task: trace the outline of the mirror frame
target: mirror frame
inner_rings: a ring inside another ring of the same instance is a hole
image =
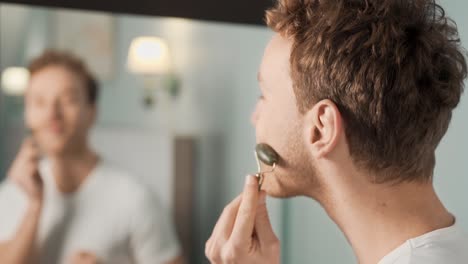
[[[230,0],[226,1],[212,0],[199,0],[195,1],[191,0],[140,0],[124,1],[126,0],[108,1],[83,0],[77,1],[53,0],[2,0],[1,3],[11,3],[50,7],[77,9],[124,14],[130,14],[154,16],[163,16],[222,22],[265,26],[264,15],[266,9],[272,6],[274,1],[270,0]]]

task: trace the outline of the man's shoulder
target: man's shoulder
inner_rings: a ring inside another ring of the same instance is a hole
[[[7,178],[0,182],[0,202],[4,201],[10,204],[16,202],[26,202],[27,197],[26,196],[19,186]]]
[[[7,179],[0,183],[0,241],[2,241],[10,239],[16,229],[17,226],[23,216],[27,206],[27,197],[25,193],[14,183]]]
[[[415,238],[409,240],[383,258],[378,264],[438,264],[442,263],[447,264],[468,264],[468,235],[457,225],[453,225],[453,226],[436,230]]]
[[[468,237],[459,227],[454,227],[449,230],[445,231],[445,233],[434,235],[432,237],[428,237],[423,240],[419,240],[409,241],[412,245],[411,252],[408,256],[408,261],[400,263],[417,264],[423,263],[426,264],[436,264],[440,263],[449,264],[468,264]]]
[[[114,163],[107,161],[102,161],[97,169],[97,173],[99,173],[101,178],[106,184],[108,186],[113,188],[118,187],[125,187],[129,189],[129,191],[140,191],[146,188],[145,185],[141,179],[137,174],[118,165]]]
[[[431,245],[429,244],[425,247],[417,248],[413,250],[408,259],[408,262],[402,262],[400,263],[417,264],[438,264],[442,263],[447,264],[468,264],[468,250],[467,252],[468,245],[451,245],[451,247],[443,247],[439,245]],[[465,250],[462,250],[462,247],[465,247]]]
[[[161,214],[166,213],[166,208],[162,203],[157,194],[136,174],[132,173],[125,169],[123,169],[117,165],[111,163],[101,164],[100,172],[106,177],[101,177],[102,179],[107,178],[99,185],[106,186],[106,191],[107,201],[112,201],[113,204],[118,205],[118,209],[121,211],[125,211],[131,220],[132,226],[150,225],[154,225],[161,221]],[[118,204],[114,202],[118,200]]]
[[[106,188],[106,193],[109,195],[116,195],[120,197],[125,197],[127,202],[136,203],[153,198],[153,193],[148,186],[143,180],[142,177],[109,161],[105,161],[100,164],[98,171],[100,175],[100,185]]]

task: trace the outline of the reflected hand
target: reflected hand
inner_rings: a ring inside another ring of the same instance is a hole
[[[93,253],[85,251],[79,251],[70,258],[69,264],[97,264],[99,263],[98,259]]]
[[[32,202],[42,202],[43,190],[43,183],[42,179],[39,174],[39,170],[38,166],[39,160],[39,151],[33,140],[30,138],[24,141],[21,148],[8,173],[8,177],[24,191]]]
[[[254,176],[250,175],[246,177],[246,182],[243,193],[234,200],[225,208],[216,225],[210,238],[206,244],[205,253],[211,263],[220,264],[231,263],[254,264],[275,264],[280,263],[280,244],[278,239],[274,233],[269,219],[265,200],[267,194],[263,191],[259,192],[257,179]]]

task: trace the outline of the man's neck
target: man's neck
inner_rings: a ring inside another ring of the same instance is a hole
[[[84,147],[84,148],[67,153],[63,153],[59,155],[49,157],[52,167],[52,171],[58,190],[62,193],[72,193],[78,190],[81,185],[90,174],[91,172],[96,166],[100,158],[88,147]]]
[[[398,185],[391,185],[364,183],[365,182],[339,184],[322,205],[330,216],[337,224],[344,233],[353,248],[360,264],[374,264],[409,239],[425,234],[434,230],[450,226],[454,223],[454,218],[445,208],[437,196],[431,183],[405,183]]]

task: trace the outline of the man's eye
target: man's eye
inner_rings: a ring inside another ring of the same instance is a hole
[[[261,101],[259,100],[264,100],[265,99],[263,95],[262,94],[258,96],[258,100]]]

